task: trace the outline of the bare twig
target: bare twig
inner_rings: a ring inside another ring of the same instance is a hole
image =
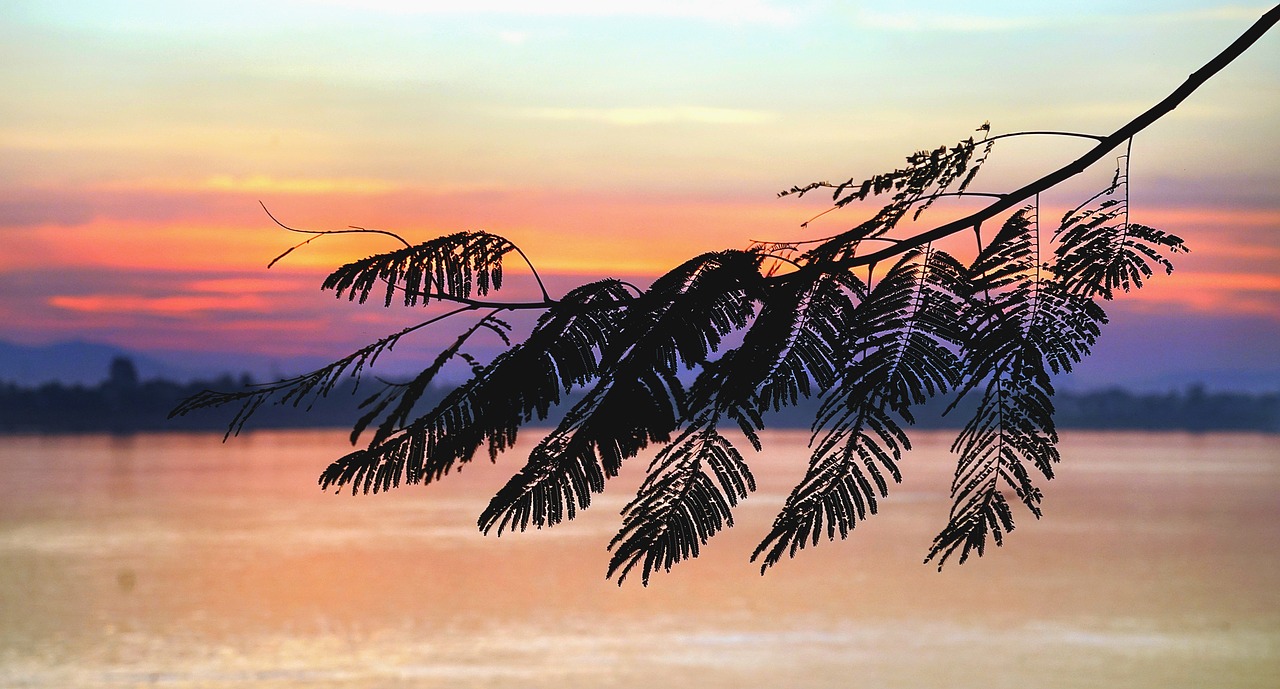
[[[412,248],[411,244],[398,234],[385,230],[354,227],[338,230],[307,230],[290,227],[283,223],[272,214],[263,202],[259,201],[260,205],[271,220],[280,227],[291,232],[314,235],[291,247],[271,260],[267,267],[269,269],[282,259],[297,249],[322,236],[334,234],[353,234],[357,233],[386,235],[399,241],[407,248]]]

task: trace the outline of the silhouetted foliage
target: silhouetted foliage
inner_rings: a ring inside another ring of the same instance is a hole
[[[451,302],[457,309],[391,336],[312,374],[244,391],[198,394],[174,410],[178,416],[201,407],[240,404],[233,431],[268,400],[297,405],[301,399],[326,395],[341,376],[360,378],[362,367],[408,332],[446,317],[479,316],[415,381],[372,398],[352,437],[385,413],[369,444],[333,462],[320,476],[320,487],[378,492],[406,483],[430,483],[471,461],[483,446],[491,458],[512,447],[521,428],[549,420],[550,410],[576,392],[571,405],[479,517],[483,532],[554,526],[588,507],[625,462],[653,445],[658,449],[635,499],[624,509],[622,529],[610,545],[609,575],[620,582],[635,570],[646,583],[653,572],[695,556],[712,535],[733,524],[732,509],[756,487],[736,434],[758,451],[765,412],[817,400],[808,468],[752,557],[765,570],[804,547],[846,535],[873,513],[899,474],[915,406],[939,397],[976,403],[951,449],[958,455],[950,517],[926,556],[940,566],[954,555],[961,562],[1014,529],[1014,500],[1039,517],[1042,479],[1051,479],[1058,457],[1051,374],[1069,371],[1089,353],[1107,319],[1101,304],[1172,268],[1170,257],[1187,249],[1177,236],[1128,221],[1128,152],[1118,158],[1112,183],[1056,222],[1043,221],[1039,195],[1098,162],[1178,104],[1276,22],[1279,7],[1169,97],[1109,136],[1034,131],[993,136],[984,124],[975,137],[909,155],[903,168],[870,177],[794,186],[783,197],[831,191],[832,211],[879,198],[884,203],[871,217],[832,237],[711,252],[690,259],[641,290],[614,280],[592,282],[555,299],[504,303],[483,298],[502,286],[503,262],[515,245],[485,232],[460,232],[340,266],[322,286],[362,303],[377,289],[385,306]],[[994,195],[968,192],[998,139],[1034,134],[1082,137],[1097,143],[1079,159],[1019,189]],[[464,347],[478,331],[505,334],[511,327],[497,315],[521,310],[542,313],[532,331],[486,364],[466,356]],[[904,234],[900,221],[917,218],[940,199],[968,195],[996,199],[980,211],[926,231]],[[446,361],[466,357],[473,376],[431,409],[416,412],[417,398]],[[979,249],[971,261],[944,251],[934,242],[960,232],[973,233]]]

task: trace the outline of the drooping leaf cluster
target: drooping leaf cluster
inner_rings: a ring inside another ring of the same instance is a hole
[[[329,275],[322,285],[322,289],[333,290],[340,299],[345,292],[349,300],[365,303],[375,287],[384,287],[384,306],[390,306],[399,292],[405,306],[415,306],[420,300],[424,305],[436,300],[460,301],[471,298],[474,293],[483,296],[502,287],[502,257],[516,247],[505,238],[483,232],[460,232],[441,237],[413,246],[346,264]]]
[[[909,156],[905,167],[858,181],[855,177],[839,184],[823,181],[793,187],[779,194],[801,196],[818,189],[832,189],[832,211],[880,194],[891,193],[890,199],[875,215],[847,231],[820,243],[818,247],[809,252],[809,257],[831,260],[852,256],[864,240],[880,237],[893,230],[910,210],[912,219],[916,219],[942,195],[963,194],[977,175],[995,142],[986,139],[990,132],[989,124],[985,123],[978,129],[983,138],[977,141],[970,137],[954,145],[919,151]]]
[[[989,241],[972,225],[981,247],[971,259],[894,237],[900,221],[944,196],[964,193],[992,148],[985,137],[912,155],[901,169],[862,180],[793,187],[786,195],[831,187],[836,209],[884,193],[890,200],[867,220],[802,252],[802,244],[765,244],[698,255],[639,290],[615,279],[591,282],[552,300],[487,303],[482,297],[502,287],[503,259],[515,246],[487,232],[459,233],[341,266],[323,286],[362,304],[377,289],[385,305],[447,302],[459,308],[397,333],[311,374],[246,391],[197,395],[174,412],[238,403],[234,431],[265,402],[293,403],[327,394],[342,376],[355,376],[407,333],[450,316],[480,315],[414,379],[369,397],[351,439],[373,426],[372,440],[325,468],[320,486],[372,493],[407,484],[429,484],[473,460],[483,446],[491,459],[513,446],[522,428],[549,424],[555,407],[567,407],[478,518],[483,532],[552,527],[586,509],[628,460],[656,448],[636,497],[624,508],[607,573],[620,582],[634,571],[643,579],[699,554],[712,536],[733,524],[733,508],[756,489],[741,443],[759,451],[768,413],[812,399],[817,403],[807,469],[752,556],[763,571],[800,550],[848,534],[875,512],[901,474],[914,407],[936,396],[977,397],[977,410],[954,441],[957,462],[950,515],[925,560],[965,559],[1014,529],[1013,500],[1040,516],[1041,480],[1051,478],[1057,458],[1051,375],[1069,370],[1090,351],[1107,317],[1098,302],[1139,286],[1184,246],[1177,237],[1129,222],[1124,164],[1109,188],[1065,215],[1058,227],[1042,234],[1038,202],[1010,214]],[[429,409],[418,408],[429,383],[455,356],[470,363],[471,377]],[[892,264],[855,277],[864,241],[903,242]],[[499,334],[507,348],[487,363],[468,356],[463,345],[483,330]],[[528,309],[542,312],[526,337],[510,339],[500,313]]]

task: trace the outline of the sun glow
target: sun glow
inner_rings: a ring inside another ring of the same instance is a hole
[[[702,252],[828,235],[848,229],[875,208],[850,208],[801,227],[830,197],[774,198],[777,190],[816,179],[839,180],[893,169],[915,148],[961,137],[985,119],[1004,131],[1047,128],[1105,133],[1159,99],[1261,10],[1235,7],[1181,9],[1154,2],[1073,12],[1004,3],[875,9],[751,0],[743,2],[442,2],[265,0],[223,3],[69,2],[20,4],[0,17],[6,59],[0,63],[0,234],[0,338],[35,342],[65,337],[239,348],[250,331],[255,348],[306,337],[338,337],[343,327],[402,328],[398,313],[334,305],[318,284],[336,266],[399,246],[389,235],[299,235],[275,225],[259,203],[289,227],[321,231],[366,227],[389,230],[412,244],[452,232],[485,230],[515,241],[555,290],[595,276],[622,275],[641,283]],[[1185,315],[1246,313],[1280,322],[1280,216],[1274,192],[1277,169],[1273,124],[1280,102],[1274,87],[1280,43],[1269,36],[1225,75],[1134,142],[1134,220],[1184,236],[1193,253],[1175,257],[1176,272],[1123,299]],[[999,145],[977,185],[998,192],[1007,180],[1035,177],[1081,142],[1071,141],[1062,152],[1043,142]],[[924,216],[931,223],[970,207],[950,198]],[[529,290],[526,269],[512,257],[510,294]],[[938,244],[971,253],[971,236]],[[269,271],[268,262],[300,244]],[[959,46],[957,34],[982,35]]]

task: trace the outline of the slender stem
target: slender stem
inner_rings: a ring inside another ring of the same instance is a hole
[[[1126,233],[1130,223],[1130,210],[1132,198],[1132,189],[1130,181],[1131,157],[1133,141],[1131,137],[1126,144],[1126,148],[1124,156],[1125,199],[1124,210],[1124,217],[1123,221]]]
[[[801,223],[802,228],[806,227],[811,223],[827,214],[839,209],[842,206],[833,206],[813,216]],[[834,187],[835,185],[829,185],[828,186]]]
[[[801,245],[822,243],[830,241],[841,235],[834,235],[832,236],[805,240],[783,241],[775,241],[749,240],[750,243],[761,247],[767,246],[776,247],[797,247]],[[876,241],[895,244],[904,241],[903,239],[891,237],[864,237],[858,240],[859,243]],[[990,196],[999,196],[993,194]]]
[[[355,227],[339,230],[325,230],[319,231],[294,228],[284,224],[269,211],[264,202],[259,200],[260,205],[271,220],[280,227],[288,231],[303,234],[309,234],[313,236],[302,242],[291,247],[273,259],[268,265],[268,269],[295,250],[308,244],[319,237],[331,234],[364,233],[362,234],[382,234],[393,238],[402,243],[407,248],[412,248],[411,244],[398,234],[384,230]]]
[[[990,142],[1005,138],[1039,135],[1084,138],[1100,142],[1104,141],[1106,137],[1099,135],[1075,132],[1043,130],[1035,130],[1031,131],[1027,131],[1006,133],[992,136],[984,140],[983,143]]]
[[[395,336],[397,339],[410,333],[464,312],[479,310],[480,306],[469,305],[457,308],[430,318],[411,326],[406,327]],[[367,346],[365,349],[359,350],[353,356],[372,348]]]
[[[413,292],[416,296],[425,300],[434,300],[451,302],[466,305],[466,308],[492,308],[498,310],[519,310],[542,309],[548,308],[558,303],[556,300],[548,299],[542,301],[522,302],[505,302],[475,299],[434,292]],[[399,288],[407,292],[411,291]]]
[[[555,300],[551,299],[543,281],[531,260],[528,257],[517,245],[511,243],[512,248],[519,254],[531,271],[539,287],[545,303],[551,303]]]
[[[948,197],[953,197],[957,198],[966,197],[980,197],[1002,199],[1007,194],[992,192],[981,192],[960,191],[956,192],[941,192],[918,198],[911,201],[911,205],[917,203],[935,198]]]

